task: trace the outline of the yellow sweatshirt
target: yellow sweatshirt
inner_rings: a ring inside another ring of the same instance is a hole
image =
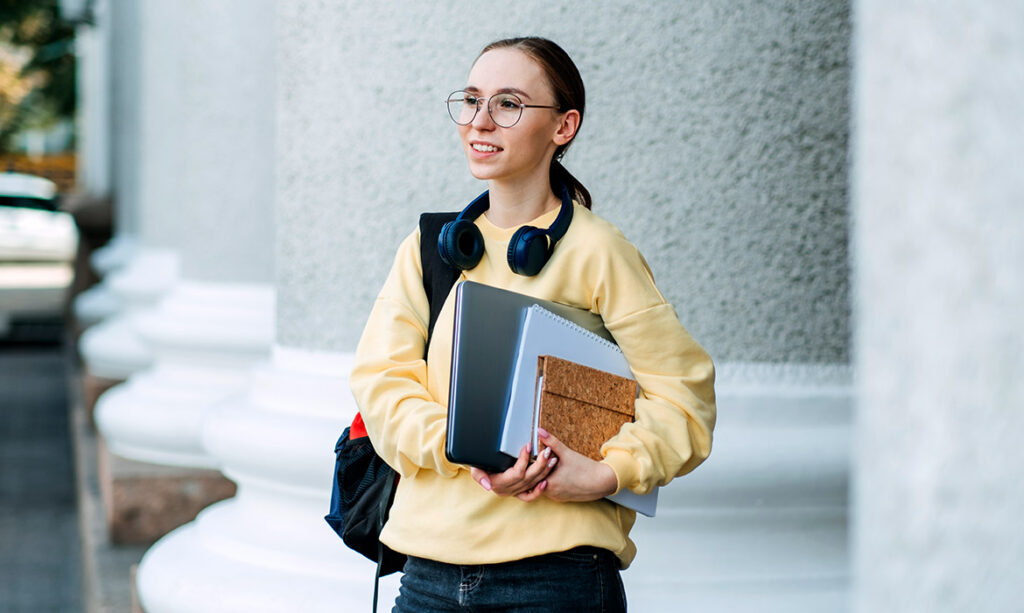
[[[637,552],[628,536],[636,513],[606,500],[562,503],[544,497],[530,503],[488,492],[472,479],[468,467],[448,462],[444,453],[455,291],[449,295],[436,322],[427,359],[423,359],[429,316],[428,302],[423,290],[418,229],[400,244],[391,271],[373,307],[357,350],[350,384],[377,453],[401,475],[393,507],[380,540],[398,552],[454,564],[497,563],[587,545],[610,549],[626,568]],[[517,228],[498,229],[482,215],[475,221],[485,240],[485,253],[478,266],[461,274],[460,281],[469,280],[598,312],[625,355],[643,392],[636,402],[636,418],[601,448],[604,460],[615,472],[619,486],[642,494],[694,469],[709,455],[715,418],[714,371],[711,359],[681,325],[672,306],[662,297],[640,252],[613,226],[577,203],[572,223],[542,271],[534,278],[514,274],[506,263],[507,243]],[[555,220],[557,209],[527,223],[546,228]]]

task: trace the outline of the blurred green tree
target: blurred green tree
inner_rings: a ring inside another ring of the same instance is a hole
[[[60,19],[58,0],[0,0],[0,153],[10,152],[14,135],[25,129],[46,127],[61,118],[73,118],[75,111],[75,60],[73,51],[74,27]]]

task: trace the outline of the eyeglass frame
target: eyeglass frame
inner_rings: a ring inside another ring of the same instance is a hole
[[[446,100],[446,104],[449,116],[457,125],[463,126],[472,124],[479,112],[482,105],[480,101],[487,100],[486,106],[490,119],[496,125],[503,128],[511,128],[518,124],[522,117],[524,108],[547,108],[558,109],[563,108],[559,105],[545,105],[527,104],[523,102],[519,96],[511,92],[500,92],[491,96],[486,97],[480,96],[474,96],[469,92],[465,90],[455,90],[449,94]],[[512,97],[519,101],[518,105],[520,110],[519,117],[511,124],[507,126],[499,124],[493,115],[490,104],[491,100],[496,96],[501,96],[503,95]],[[454,95],[460,93],[464,94],[468,96],[477,98],[477,102],[474,114],[470,120],[465,123],[461,123],[452,116],[450,104]]]

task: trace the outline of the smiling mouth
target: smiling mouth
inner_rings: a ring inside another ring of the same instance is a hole
[[[494,152],[501,151],[501,148],[495,146],[476,143],[471,144],[471,148],[475,151],[487,153],[488,152]]]

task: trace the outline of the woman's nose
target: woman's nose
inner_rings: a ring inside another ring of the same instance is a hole
[[[483,130],[492,129],[496,126],[495,125],[489,111],[489,98],[486,102],[480,105],[472,122],[473,127]]]

